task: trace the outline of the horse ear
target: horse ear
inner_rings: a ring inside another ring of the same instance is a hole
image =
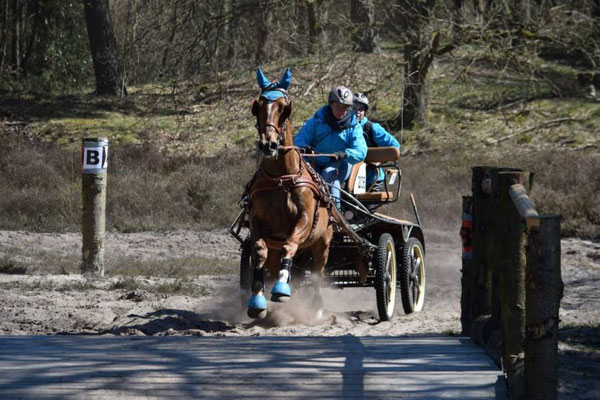
[[[287,68],[282,77],[279,84],[277,86],[287,91],[291,83],[291,72],[289,68]]]
[[[256,74],[258,84],[261,89],[263,89],[270,85],[271,83],[266,77],[263,72],[261,68],[262,67],[258,67]]]
[[[290,117],[292,110],[292,102],[291,98],[287,97],[287,103],[282,112],[279,118],[279,124],[282,125],[284,121]]]
[[[251,111],[252,115],[257,116],[258,114],[259,108],[258,108],[259,106],[255,98],[253,98],[251,102]]]

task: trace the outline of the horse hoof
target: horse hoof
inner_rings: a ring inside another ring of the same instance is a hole
[[[290,285],[286,282],[277,282],[273,287],[271,291],[271,296],[272,294],[271,300],[274,301],[279,301],[274,299],[275,298],[288,297],[288,299],[291,295],[291,290]]]
[[[267,314],[267,310],[265,309],[248,308],[247,313],[248,317],[252,318],[253,319],[263,319],[265,318]]]
[[[265,298],[262,294],[253,294],[248,301],[248,316],[251,318],[264,318],[267,313],[267,302]]]
[[[289,284],[285,282],[277,282],[273,287],[271,291],[271,301],[282,303],[289,301],[291,294],[291,289]]]
[[[271,301],[275,302],[284,303],[288,302],[290,298],[290,296],[288,295],[276,293],[272,293],[271,297]]]

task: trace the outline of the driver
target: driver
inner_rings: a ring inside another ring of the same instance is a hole
[[[334,153],[336,157],[319,156],[314,158],[314,168],[330,186],[330,192],[339,210],[340,207],[340,191],[341,183],[348,179],[350,174],[350,164],[354,164],[364,160],[367,152],[367,146],[363,134],[363,130],[355,114],[351,109],[353,96],[351,91],[343,86],[336,86],[330,92],[328,98],[328,104],[322,107],[309,119],[305,123],[294,138],[294,144],[308,153],[312,152],[323,153]]]

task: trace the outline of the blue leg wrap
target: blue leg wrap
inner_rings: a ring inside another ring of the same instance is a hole
[[[271,299],[275,301],[286,301],[281,297],[285,297],[289,298],[291,295],[291,289],[289,283],[291,271],[292,262],[292,258],[283,258],[281,262],[282,271],[280,271],[280,275],[284,270],[287,274],[287,282],[282,282],[280,281],[276,282],[271,291],[272,296]]]
[[[265,297],[261,294],[257,295],[258,294],[253,294],[249,299],[248,303],[248,307],[249,309],[262,310],[266,310],[267,308],[267,302]]]
[[[284,282],[276,282],[271,291],[272,295],[275,294],[275,295],[284,296],[291,296],[291,291],[290,286],[288,283]]]

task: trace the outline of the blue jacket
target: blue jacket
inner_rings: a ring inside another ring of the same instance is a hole
[[[400,144],[393,135],[389,133],[378,123],[371,122],[372,124],[372,134],[373,139],[378,147],[395,147],[400,149]],[[363,117],[360,124],[363,128],[368,121],[367,117]]]
[[[376,145],[376,147],[395,147],[400,149],[400,144],[393,135],[389,133],[378,123],[371,122],[372,126],[372,138]],[[375,180],[379,181],[384,179],[385,177],[383,170],[378,167],[376,171],[370,167],[367,171],[367,187]],[[363,117],[360,124],[363,128],[368,121],[367,117]],[[367,133],[365,130],[365,136]]]
[[[327,123],[325,119],[325,113],[328,107],[327,105],[319,109],[310,119],[308,119],[294,138],[294,144],[299,147],[310,146],[318,153],[332,153],[338,151],[345,151],[347,155],[346,161],[351,164],[363,161],[367,152],[367,146],[364,139],[362,127],[354,114],[351,118],[350,128],[339,131],[333,131]],[[333,160],[329,157],[315,157],[315,163],[322,166],[328,164]]]

